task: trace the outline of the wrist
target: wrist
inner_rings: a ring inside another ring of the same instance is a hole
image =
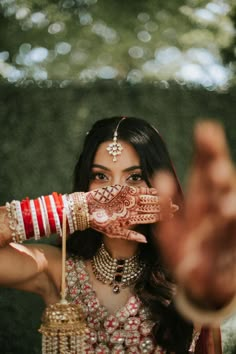
[[[185,288],[178,287],[175,299],[176,306],[182,315],[193,322],[198,323],[205,325],[218,325],[235,311],[236,307],[236,293],[229,298],[229,297],[223,302],[219,302],[214,300],[202,298],[195,298],[184,289]]]

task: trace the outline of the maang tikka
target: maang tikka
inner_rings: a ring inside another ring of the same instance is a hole
[[[120,123],[127,117],[122,117],[120,121],[118,123],[115,129],[113,137],[113,142],[109,144],[107,148],[106,149],[109,153],[109,154],[113,156],[113,162],[116,162],[117,160],[117,155],[120,155],[123,149],[122,145],[119,143],[117,139],[118,135],[118,130]]]

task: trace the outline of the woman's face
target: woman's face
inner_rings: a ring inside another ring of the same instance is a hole
[[[117,161],[113,163],[113,156],[109,154],[106,149],[110,141],[105,142],[100,145],[97,150],[92,166],[90,178],[89,190],[91,190],[117,184],[122,185],[136,186],[138,187],[143,186],[147,186],[146,182],[145,182],[140,164],[140,160],[138,155],[133,146],[123,141],[119,141],[123,148],[121,154],[117,156]]]

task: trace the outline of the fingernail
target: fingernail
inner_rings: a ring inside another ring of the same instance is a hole
[[[152,195],[157,195],[157,190],[153,188],[150,189]]]
[[[136,238],[137,241],[141,243],[147,243],[147,242],[146,238],[142,237],[138,237],[140,238]]]

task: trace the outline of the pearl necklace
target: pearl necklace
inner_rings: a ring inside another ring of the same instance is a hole
[[[120,259],[112,258],[105,248],[103,243],[95,255],[91,260],[92,269],[94,274],[97,279],[105,284],[112,286],[112,290],[114,294],[118,294],[121,290],[121,288],[124,288],[134,284],[141,275],[145,267],[145,263],[140,260],[139,254],[135,255],[130,258],[124,259]]]

